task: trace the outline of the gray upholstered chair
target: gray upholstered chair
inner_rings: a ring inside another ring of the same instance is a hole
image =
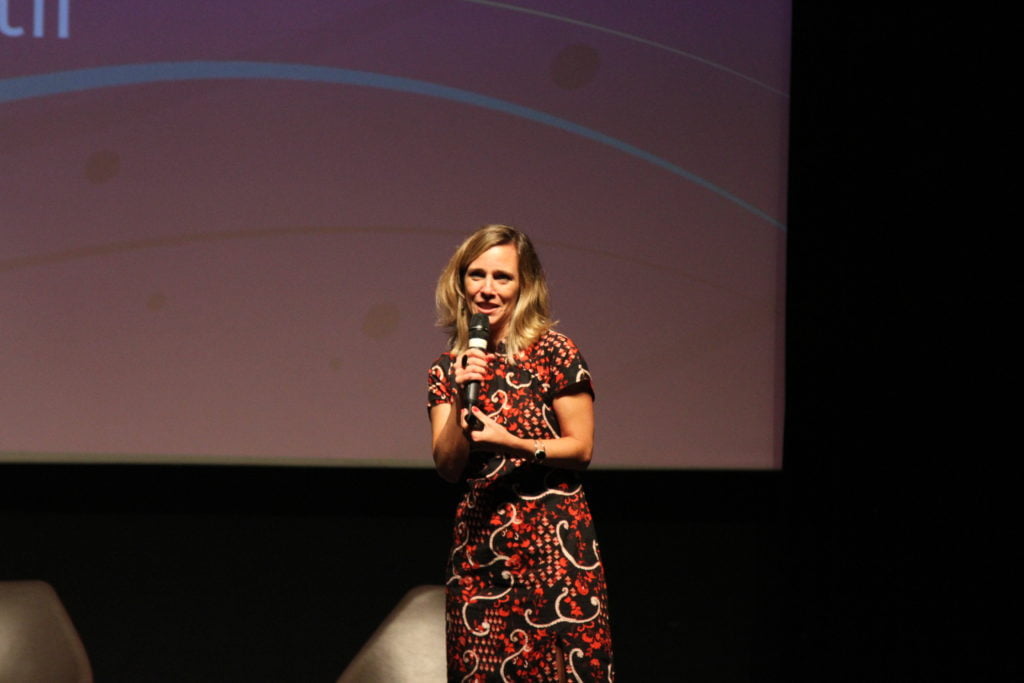
[[[68,614],[53,588],[43,581],[0,581],[0,681],[23,683],[92,683],[92,673],[86,652]]]
[[[371,636],[339,678],[337,683],[446,683],[444,586],[424,585],[413,588],[407,593]]]

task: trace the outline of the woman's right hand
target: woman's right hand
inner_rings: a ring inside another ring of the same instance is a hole
[[[467,382],[488,380],[491,376],[490,361],[494,354],[489,354],[480,349],[471,348],[456,357],[454,379],[456,385],[457,407],[461,409],[467,407],[461,405],[462,390]]]

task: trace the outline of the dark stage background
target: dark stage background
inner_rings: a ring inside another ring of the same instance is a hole
[[[456,489],[426,470],[272,469],[54,466],[6,472],[5,487],[15,481],[34,495],[21,497],[20,511],[5,516],[10,528],[4,535],[5,574],[46,578],[57,588],[83,638],[100,681],[333,681],[407,589],[419,584],[442,583]],[[777,634],[785,611],[781,600],[779,479],[774,474],[626,472],[593,471],[587,481],[609,575],[620,680],[742,681],[778,665],[778,635],[761,638],[768,621]]]
[[[967,107],[948,88],[968,85],[950,65],[975,57],[935,39],[959,20],[935,11],[901,15],[858,6],[856,11],[798,1],[795,15],[788,293],[786,434],[782,472],[593,471],[588,484],[608,570],[619,681],[869,681],[996,680],[980,670],[1017,671],[1015,627],[997,627],[988,612],[1014,612],[1004,590],[1021,553],[1006,541],[999,486],[980,488],[1001,476],[971,456],[981,446],[959,392],[972,381],[955,361],[969,335],[971,295],[953,279],[946,259],[959,245],[937,228],[954,221],[949,199],[950,155],[962,130],[952,111]],[[3,465],[0,469],[0,579],[39,578],[53,583],[76,623],[100,681],[329,681],[336,678],[364,640],[410,586],[440,581],[456,491],[427,470],[182,467],[109,465]]]

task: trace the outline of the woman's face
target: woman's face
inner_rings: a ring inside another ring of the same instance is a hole
[[[467,269],[463,284],[466,297],[471,313],[481,313],[487,315],[490,324],[491,338],[496,341],[502,340],[518,298],[520,283],[517,252],[512,244],[504,244],[495,246],[487,250],[470,263]]]

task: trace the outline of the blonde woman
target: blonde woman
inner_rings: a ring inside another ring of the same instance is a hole
[[[594,397],[588,366],[573,341],[552,329],[547,285],[539,259],[527,235],[505,225],[487,225],[470,235],[456,250],[439,278],[435,295],[440,324],[450,331],[449,347],[430,368],[428,398],[434,465],[447,482],[463,482],[467,489],[456,511],[452,546],[447,569],[447,652],[450,681],[605,681],[613,678],[606,583],[590,512],[579,476],[591,461],[594,439]],[[469,322],[474,314],[486,315],[490,327],[486,348],[469,347]],[[479,399],[467,406],[463,389],[469,382],[480,382]]]

